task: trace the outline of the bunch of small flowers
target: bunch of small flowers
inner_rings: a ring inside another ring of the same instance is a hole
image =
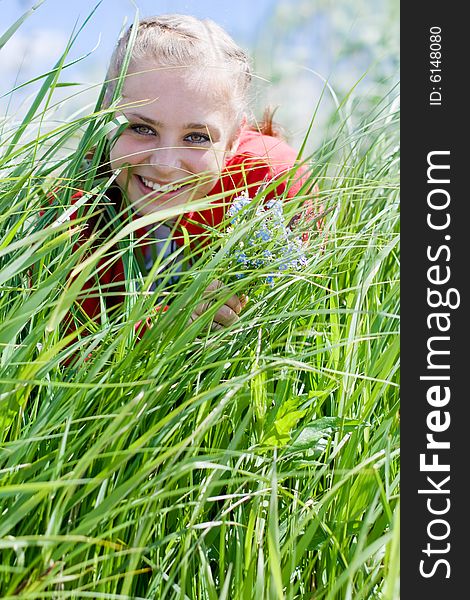
[[[230,249],[229,253],[230,259],[229,267],[237,279],[245,278],[250,274],[261,272],[261,277],[250,277],[250,289],[246,291],[252,296],[260,296],[274,286],[277,279],[287,272],[303,270],[307,264],[306,252],[306,244],[301,235],[297,235],[286,223],[282,201],[275,199],[264,204],[252,202],[246,192],[242,192],[239,196],[235,198],[228,210],[227,215],[230,219],[230,225],[223,234],[228,240],[230,236],[237,235],[237,241]]]

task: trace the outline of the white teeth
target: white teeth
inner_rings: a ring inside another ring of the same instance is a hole
[[[151,181],[141,176],[140,178],[146,186],[155,191],[162,192],[170,192],[175,191],[180,188],[186,184],[180,184],[172,185],[174,184],[166,185],[161,185],[157,183]]]

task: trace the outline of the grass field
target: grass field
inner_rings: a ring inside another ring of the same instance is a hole
[[[353,126],[344,102],[338,107],[324,141],[311,156],[303,156],[326,213],[324,228],[311,237],[307,267],[300,272],[282,271],[266,295],[250,299],[237,324],[214,332],[206,327],[223,298],[219,296],[205,316],[188,326],[188,318],[210,280],[227,278],[230,242],[215,232],[211,251],[194,254],[186,244],[185,257],[194,266],[168,291],[163,262],[146,278],[135,257],[137,221],[130,221],[126,213],[111,215],[113,226],[102,225],[100,245],[73,247],[85,219],[68,222],[70,197],[78,188],[90,191],[83,199],[89,213],[102,210],[113,175],[97,179],[94,161],[83,175],[83,158],[91,147],[103,148],[112,115],[98,111],[54,123],[54,94],[59,85],[65,54],[53,72],[43,76],[42,86],[21,123],[5,117],[1,125],[0,291],[0,594],[2,598],[51,598],[350,599],[399,599],[399,310],[398,117],[393,91],[364,112]],[[123,301],[116,310],[107,310],[105,295],[93,279],[99,260],[123,259],[128,277]],[[87,279],[102,303],[102,317],[93,323],[84,318],[77,302]],[[230,279],[232,292],[241,293],[266,274],[261,271]],[[60,326],[70,312],[84,324],[70,334]],[[139,340],[135,324],[148,316],[154,324]],[[145,292],[161,268],[163,276],[156,293]],[[168,311],[154,310],[165,293]]]

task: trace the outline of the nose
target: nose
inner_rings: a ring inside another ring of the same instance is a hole
[[[183,169],[183,158],[180,148],[168,146],[161,146],[153,150],[150,157],[150,164],[164,177],[174,174],[178,171],[179,175]]]

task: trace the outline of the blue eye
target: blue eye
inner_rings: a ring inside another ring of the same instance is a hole
[[[192,143],[199,144],[205,143],[210,141],[210,136],[206,134],[198,133],[192,133],[187,136],[186,137],[185,139]]]
[[[130,129],[136,132],[137,134],[146,136],[147,135],[155,135],[155,131],[153,129],[146,125],[136,124],[130,126]]]

